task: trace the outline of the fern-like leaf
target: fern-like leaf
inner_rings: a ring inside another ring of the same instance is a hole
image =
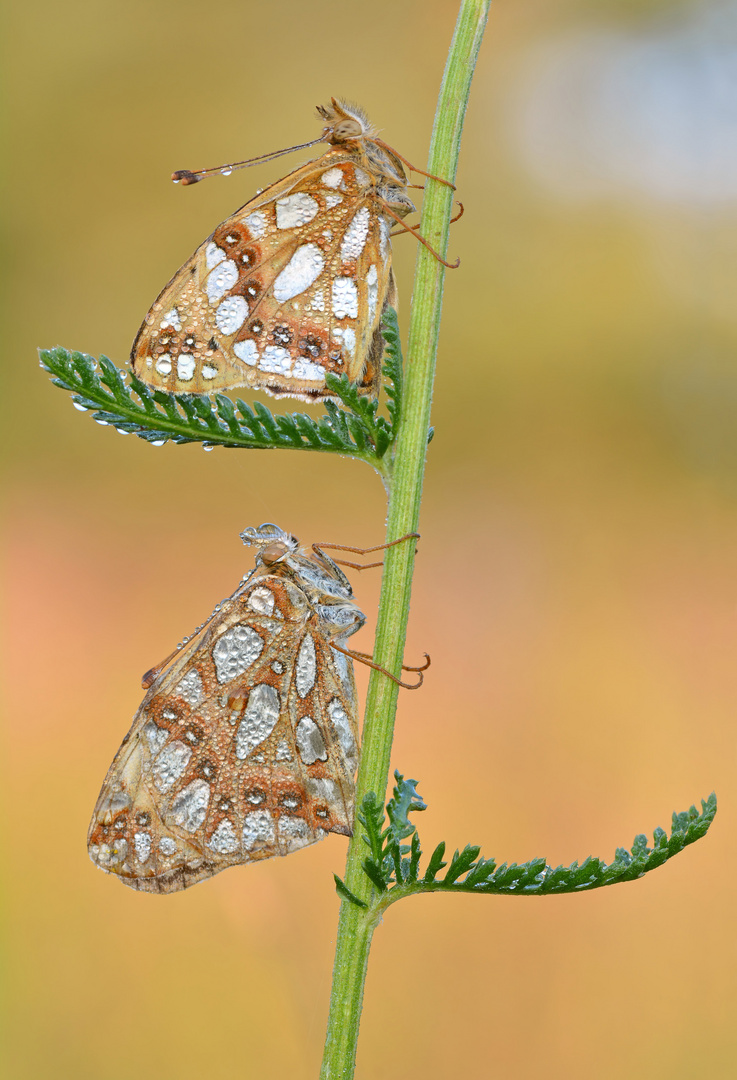
[[[402,361],[395,311],[385,312],[383,331],[387,341],[385,372],[387,379],[387,406],[392,422],[377,414],[378,402],[360,395],[346,376],[326,375],[326,384],[344,406],[340,408],[332,401],[325,401],[326,414],[316,420],[304,413],[274,415],[258,400],[251,405],[220,395],[173,394],[149,388],[129,372],[118,368],[105,355],[98,358],[60,348],[39,351],[41,365],[52,377],[52,383],[71,393],[73,402],[79,411],[89,411],[97,422],[127,434],[132,433],[152,444],[200,442],[209,448],[216,445],[246,449],[301,449],[336,453],[365,460],[384,473],[390,467],[388,453],[392,445],[401,407]]]
[[[444,860],[446,844],[440,843],[431,855],[424,875],[420,871],[421,849],[418,833],[407,817],[410,811],[426,809],[416,792],[416,781],[406,781],[396,772],[397,786],[387,806],[388,827],[374,795],[366,799],[358,816],[366,831],[364,838],[371,850],[371,857],[364,862],[364,870],[383,895],[379,902],[384,906],[404,896],[427,891],[469,892],[502,895],[545,895],[554,893],[581,892],[638,878],[656,868],[706,834],[716,813],[717,805],[715,793],[702,803],[700,812],[693,805],[688,811],[673,814],[670,838],[662,828],[654,829],[652,849],[643,834],[636,835],[631,850],[618,848],[610,865],[595,857],[552,869],[542,857],[523,864],[497,864],[495,860],[480,857],[480,847],[471,845],[455,852],[448,863]],[[410,847],[401,843],[410,834],[412,838]],[[446,866],[445,876],[438,876]]]
[[[208,446],[264,449],[269,448],[318,450],[353,456],[377,465],[379,461],[371,431],[363,421],[371,412],[363,406],[357,417],[351,416],[349,424],[344,413],[334,407],[316,421],[303,413],[275,416],[259,401],[251,407],[240,401],[234,403],[222,393],[213,397],[153,391],[134,376],[118,368],[104,355],[98,359],[58,347],[40,351],[41,366],[51,375],[53,384],[71,393],[73,404],[81,411],[89,411],[97,422],[137,436],[158,446],[169,440],[176,443],[201,442]]]

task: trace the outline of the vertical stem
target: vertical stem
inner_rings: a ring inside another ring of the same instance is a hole
[[[408,340],[403,409],[396,446],[393,481],[389,501],[386,537],[390,541],[418,529],[445,269],[425,247],[419,245]],[[322,1080],[349,1080],[353,1076],[362,1001],[374,920],[363,908],[343,900],[340,913],[329,1020],[321,1076]],[[441,87],[429,155],[428,171],[451,181],[455,179],[463,123],[474,70],[491,0],[462,0]],[[400,675],[409,612],[415,545],[405,542],[386,551],[373,660],[395,674]],[[356,796],[358,807],[370,790],[382,799],[387,786],[398,686],[384,675],[372,670],[369,682]],[[453,194],[447,186],[427,179],[420,232],[442,255],[446,253]],[[349,846],[345,880],[350,891],[367,902],[373,887],[361,868],[366,848],[358,827]]]

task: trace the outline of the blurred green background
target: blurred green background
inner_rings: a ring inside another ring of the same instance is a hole
[[[463,262],[447,279],[431,445],[407,661],[430,652],[434,663],[422,693],[401,695],[393,764],[418,780],[430,807],[418,822],[424,845],[477,843],[500,860],[602,858],[716,788],[722,807],[709,837],[643,881],[582,896],[536,899],[427,897],[391,908],[374,941],[356,1076],[392,1080],[406,1075],[529,1078],[686,1080],[735,1076],[735,638],[737,634],[737,369],[735,365],[735,3],[704,0],[505,0],[493,6],[468,114],[458,183],[467,214],[453,229],[449,256]],[[174,897],[138,895],[93,868],[85,851],[86,826],[104,774],[141,698],[139,677],[209,613],[252,564],[237,535],[245,525],[273,520],[304,538],[368,545],[383,539],[384,502],[380,481],[362,464],[320,456],[147,445],[82,417],[37,367],[34,348],[59,343],[124,362],[141,319],[164,282],[220,220],[307,155],[183,190],[170,184],[169,173],[275,150],[316,136],[315,105],[336,93],[361,102],[389,142],[418,164],[425,162],[436,94],[457,9],[451,0],[292,3],[31,1],[7,13],[10,154],[6,186],[6,391],[25,403],[7,409],[6,559],[5,910],[9,929],[7,1075],[15,1080],[228,1076],[315,1078],[321,1057],[338,905],[330,875],[342,868],[346,843],[337,837],[285,860],[234,870]],[[415,243],[405,235],[394,247],[406,326]],[[379,579],[365,574],[354,585],[370,621],[355,646],[369,649]]]

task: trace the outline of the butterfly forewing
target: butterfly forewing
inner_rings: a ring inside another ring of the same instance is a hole
[[[220,225],[167,285],[146,317],[133,346],[132,363],[135,374],[147,384],[172,391],[207,392],[244,385],[279,396],[292,396],[307,400],[328,396],[324,373],[346,374],[363,393],[377,394],[382,344],[379,321],[386,304],[397,305],[391,262],[389,203],[402,214],[413,208],[405,194],[406,179],[399,163],[370,142],[367,127],[365,137],[345,142],[266,189]]]
[[[93,814],[88,840],[92,861],[136,889],[158,892],[177,891],[233,865],[288,853],[324,837],[329,831],[351,835],[357,744],[355,688],[351,663],[330,644],[360,627],[364,616],[347,595],[324,596],[311,574],[303,581],[298,561],[259,568],[219,610],[202,634],[184,648],[149,690],[110,769]],[[346,628],[337,632],[330,612],[338,610]],[[326,568],[316,566],[318,583]]]

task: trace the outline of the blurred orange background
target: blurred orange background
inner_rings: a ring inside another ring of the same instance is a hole
[[[401,694],[393,765],[417,779],[430,808],[418,821],[424,845],[477,843],[502,862],[545,856],[554,865],[596,853],[604,858],[716,788],[722,808],[708,837],[641,881],[584,895],[540,899],[424,897],[392,907],[374,938],[356,1077],[471,1077],[682,1080],[735,1076],[735,733],[737,604],[737,453],[734,278],[736,163],[728,128],[735,3],[703,0],[508,0],[494,4],[470,102],[458,183],[467,214],[452,230],[450,255],[463,263],[448,279],[407,660],[429,651],[434,663],[421,694]],[[456,6],[449,0],[291,3],[35,1],[8,12],[11,163],[7,174],[6,385],[19,403],[5,409],[7,582],[4,907],[8,926],[7,1075],[15,1080],[232,1076],[316,1078],[321,1058],[338,906],[331,875],[342,870],[346,843],[337,837],[289,858],[235,870],[170,898],[137,894],[92,867],[84,848],[88,820],[105,772],[141,699],[140,676],[210,612],[252,563],[237,534],[246,525],[273,520],[304,538],[368,545],[383,540],[382,484],[365,465],[325,455],[152,446],[91,423],[37,367],[34,348],[59,343],[124,362],[141,319],[162,285],[223,217],[309,154],[183,190],[169,183],[170,171],[254,155],[316,137],[314,106],[336,93],[361,102],[389,142],[423,165]],[[405,328],[415,250],[406,236],[394,245]],[[370,621],[355,646],[369,649],[379,580],[367,573],[353,584]]]

